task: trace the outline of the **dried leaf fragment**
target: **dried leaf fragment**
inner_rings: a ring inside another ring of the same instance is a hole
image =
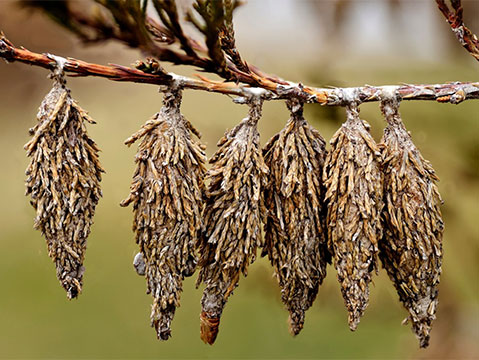
[[[291,117],[282,131],[271,139],[263,151],[266,163],[270,172],[265,190],[265,205],[268,210],[265,228],[265,243],[262,256],[267,255],[272,264],[281,289],[281,298],[290,314],[289,321],[291,335],[297,335],[303,327],[306,311],[311,306],[317,295],[319,287],[326,275],[326,267],[330,257],[327,247],[327,230],[325,226],[326,209],[323,209],[324,188],[322,180],[322,172],[327,153],[324,138],[303,118],[303,105],[296,102],[290,102]]]
[[[50,75],[54,80],[53,87],[43,100],[37,115],[38,122],[30,131],[32,138],[24,147],[31,160],[26,171],[26,195],[30,195],[32,205],[36,211],[34,227],[40,230],[46,239],[49,255],[55,264],[57,277],[65,290],[69,299],[76,298],[82,290],[84,268],[83,263],[89,234],[96,206],[102,194],[100,187],[102,169],[98,157],[99,150],[93,140],[88,136],[84,121],[94,123],[87,113],[72,99],[60,68]]]
[[[265,212],[262,192],[268,171],[262,156],[259,143],[259,134],[256,127],[261,114],[261,103],[251,104],[249,116],[225,135],[218,143],[219,149],[210,161],[212,165],[205,178],[210,182],[206,194],[206,203],[204,211],[204,232],[199,246],[200,262],[199,260],[200,271],[197,285],[203,282],[206,286],[202,297],[201,330],[201,338],[205,343],[213,344],[217,335],[220,318],[227,299],[238,284],[241,273],[247,275],[248,265],[255,260],[257,248],[261,245],[260,228]]]
[[[204,146],[192,137],[192,133],[199,134],[180,112],[181,92],[177,89],[170,89],[164,96],[162,109],[135,134],[124,142],[129,145],[142,138],[136,157],[137,168],[134,174],[129,197],[122,202],[121,207],[133,203],[134,218],[133,229],[136,233],[136,240],[140,248],[140,253],[135,257],[134,264],[136,271],[141,275],[145,275],[147,282],[147,292],[153,296],[153,303],[151,313],[151,324],[156,330],[158,339],[167,340],[171,335],[170,326],[177,308],[180,304],[180,296],[184,278],[193,274],[196,267],[197,259],[195,248],[202,225],[201,215],[203,204],[205,161]]]
[[[382,237],[382,230],[380,218],[383,206],[382,193],[382,177],[379,160],[380,156],[379,148],[369,133],[367,123],[359,118],[359,111],[356,103],[352,103],[347,106],[347,120],[337,132],[330,141],[332,148],[326,159],[323,176],[326,188],[325,200],[328,208],[327,219],[329,249],[333,256],[343,297],[349,313],[349,325],[351,330],[355,330],[368,304],[369,298],[369,285],[372,273],[377,267],[378,240]]]
[[[379,243],[381,261],[397,290],[400,300],[408,311],[413,330],[419,341],[421,347],[427,347],[429,343],[431,324],[434,319],[437,306],[438,285],[440,280],[442,257],[442,238],[444,226],[440,209],[442,201],[435,183],[438,179],[430,163],[424,159],[412,141],[411,137],[405,128],[399,113],[399,104],[396,98],[382,100],[381,109],[388,123],[383,135],[382,146],[384,161],[384,197],[385,201],[384,218],[384,240]]]

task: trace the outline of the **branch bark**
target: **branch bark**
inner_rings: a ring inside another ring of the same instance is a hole
[[[280,84],[254,74],[259,85],[255,87],[229,82],[213,81],[201,76],[197,78],[189,78],[170,73],[151,74],[137,69],[114,64],[106,65],[95,64],[72,58],[63,58],[49,54],[41,54],[30,51],[24,48],[17,48],[3,36],[0,40],[0,57],[9,62],[18,61],[24,63],[49,69],[54,69],[59,58],[63,63],[63,70],[73,76],[94,76],[106,78],[115,81],[131,82],[158,85],[171,85],[175,82],[184,88],[218,93],[237,96],[236,102],[243,102],[254,96],[260,96],[266,100],[290,99],[294,98],[306,103],[318,103],[324,105],[344,105],[349,102],[352,95],[361,102],[379,101],[383,91],[396,91],[403,100],[431,100],[456,104],[469,99],[479,99],[479,82],[458,82],[441,84],[417,85],[408,84],[393,86],[367,86],[352,88],[317,88],[287,81]]]

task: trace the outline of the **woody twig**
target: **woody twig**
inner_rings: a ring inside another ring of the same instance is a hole
[[[445,0],[436,0],[439,9],[445,17],[456,37],[461,44],[475,59],[479,61],[479,40],[477,36],[464,24],[463,19],[463,10],[461,0],[452,0],[450,1],[452,9],[447,6]]]

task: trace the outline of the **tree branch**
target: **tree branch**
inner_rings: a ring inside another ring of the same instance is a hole
[[[445,17],[456,37],[461,44],[475,59],[479,61],[479,40],[476,35],[471,32],[465,25],[463,21],[463,10],[461,0],[451,0],[452,10],[447,6],[444,0],[436,0],[439,9]]]
[[[289,99],[295,98],[306,103],[318,103],[324,105],[345,105],[349,100],[350,94],[354,93],[356,98],[363,102],[380,101],[381,92],[395,90],[405,100],[432,100],[457,104],[468,99],[479,99],[479,82],[460,82],[430,85],[413,85],[409,84],[394,86],[366,86],[354,88],[316,88],[286,81],[280,84],[253,74],[256,78],[259,86],[255,87],[228,82],[213,81],[204,77],[192,78],[185,77],[170,73],[163,72],[160,67],[158,71],[154,73],[137,69],[114,64],[106,65],[95,64],[72,58],[66,58],[63,65],[64,71],[74,76],[94,76],[106,78],[110,80],[161,85],[170,85],[177,81],[183,88],[213,92],[237,96],[236,102],[242,102],[253,96],[260,96],[266,100]],[[0,57],[9,62],[18,61],[24,63],[49,69],[53,69],[56,65],[57,56],[35,53],[23,48],[16,48],[6,37],[0,37]],[[138,67],[144,69],[146,64],[141,63]]]
[[[161,61],[166,61],[174,64],[194,66],[205,72],[215,73],[227,81],[241,82],[253,86],[258,86],[258,76],[270,82],[283,83],[278,77],[266,74],[242,60],[235,46],[232,18],[233,11],[239,4],[239,0],[197,0],[187,12],[187,18],[205,38],[206,44],[201,44],[184,33],[176,5],[175,0],[152,0],[153,6],[160,19],[162,24],[140,11],[139,3],[126,0],[120,1],[94,0],[105,10],[109,12],[109,16],[103,16],[100,7],[93,7],[97,11],[78,10],[67,0],[57,3],[45,0],[25,0],[22,4],[28,7],[41,9],[60,25],[77,35],[82,40],[87,43],[114,40],[121,42]],[[193,13],[194,8],[204,22],[200,22]],[[169,45],[179,44],[184,53]]]

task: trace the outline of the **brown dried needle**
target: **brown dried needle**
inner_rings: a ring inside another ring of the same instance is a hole
[[[180,301],[183,279],[193,274],[196,268],[197,258],[194,250],[202,227],[201,215],[203,203],[205,162],[204,146],[192,137],[192,133],[199,137],[199,134],[180,112],[181,98],[181,91],[176,88],[165,92],[162,109],[137,132],[124,142],[129,146],[142,137],[136,157],[137,168],[134,174],[129,197],[122,202],[120,206],[127,206],[133,202],[134,216],[133,229],[136,233],[136,240],[140,248],[140,254],[135,257],[134,265],[140,275],[146,275],[148,292],[154,297],[151,313],[151,324],[156,330],[158,339],[167,340],[171,335],[170,325]]]
[[[412,321],[412,328],[418,339],[421,347],[428,347],[431,325],[436,313],[439,278],[441,273],[443,222],[440,210],[441,198],[435,183],[438,179],[430,163],[424,159],[413,143],[400,117],[398,100],[392,97],[381,102],[381,110],[388,124],[383,134],[384,180],[384,197],[386,206],[384,212],[384,240],[379,243],[381,261],[389,276],[394,283],[402,303],[409,312],[408,320]]]
[[[310,126],[303,116],[303,103],[289,102],[288,106],[291,112],[291,117],[282,131],[271,139],[263,151],[265,162],[270,172],[265,190],[265,204],[268,211],[265,227],[265,243],[262,256],[267,254],[272,264],[281,289],[282,300],[290,314],[289,317],[290,331],[292,335],[297,335],[303,327],[306,311],[311,306],[317,295],[319,287],[326,275],[326,265],[331,260],[327,248],[327,238],[323,205],[324,188],[321,177],[326,156],[325,141],[316,129]]]
[[[351,330],[355,330],[368,304],[369,296],[369,284],[371,280],[371,273],[377,269],[377,263],[378,241],[382,235],[380,216],[383,207],[382,194],[382,176],[379,166],[380,153],[377,144],[368,132],[369,125],[359,118],[359,110],[356,103],[351,103],[346,107],[347,113],[347,120],[331,139],[332,148],[327,157],[324,169],[324,182],[327,189],[325,199],[328,208],[327,221],[329,239],[328,242],[330,250],[333,255],[344,300],[349,313],[349,325]]]
[[[84,268],[83,264],[88,237],[96,206],[102,194],[100,186],[102,168],[99,162],[98,155],[99,150],[93,140],[88,137],[84,122],[95,123],[82,108],[71,97],[61,68],[57,68],[50,76],[54,81],[53,87],[43,100],[37,115],[38,122],[30,131],[32,138],[24,147],[31,160],[26,172],[26,194],[31,196],[30,202],[36,211],[34,227],[40,230],[46,239],[49,255],[55,263],[57,276],[69,299],[75,298],[81,293]]]
[[[255,101],[250,107],[249,116],[227,133],[218,143],[219,149],[209,162],[213,165],[207,174],[208,185],[204,215],[205,230],[199,248],[200,258],[199,265],[201,269],[197,284],[205,283],[206,287],[202,296],[201,337],[205,343],[213,344],[217,336],[220,317],[228,297],[238,284],[241,273],[247,275],[248,265],[255,260],[256,250],[261,244],[260,228],[265,212],[262,193],[268,171],[261,153],[257,123],[261,115],[261,101]]]

